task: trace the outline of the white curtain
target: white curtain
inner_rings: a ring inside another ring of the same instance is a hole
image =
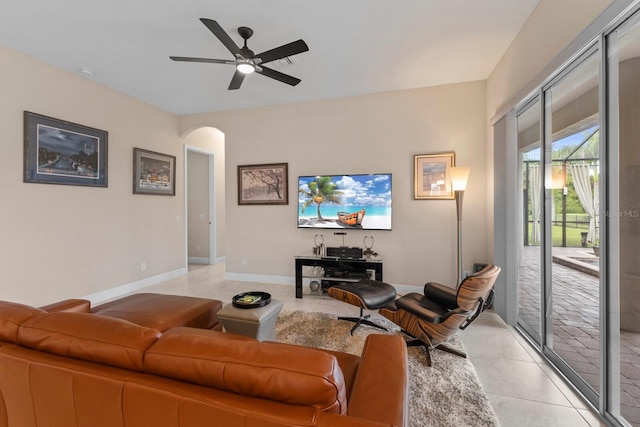
[[[589,216],[589,227],[587,237],[587,241],[594,242],[598,239],[597,230],[597,220],[599,208],[599,189],[596,181],[592,191],[592,186],[590,178],[590,172],[591,166],[587,164],[570,164],[569,169],[573,177],[573,184],[580,202],[582,206]]]
[[[540,164],[529,164],[529,177],[528,188],[530,189],[529,194],[529,201],[531,205],[532,217],[533,227],[532,225],[531,242],[529,243],[540,243],[540,210],[541,194],[540,171]]]

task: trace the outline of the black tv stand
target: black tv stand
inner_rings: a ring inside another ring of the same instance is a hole
[[[383,264],[381,259],[361,258],[353,259],[349,258],[327,257],[323,257],[310,255],[308,256],[295,256],[295,278],[296,282],[295,287],[296,298],[303,298],[303,277],[316,278],[325,281],[338,281],[342,282],[353,281],[357,281],[366,276],[369,270],[374,270],[375,281],[383,281]],[[303,276],[303,266],[318,267],[322,267],[326,273],[323,277],[309,276]],[[333,274],[327,275],[326,272],[341,272],[338,274]]]

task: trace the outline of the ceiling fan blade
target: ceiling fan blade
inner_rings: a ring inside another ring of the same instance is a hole
[[[240,71],[236,70],[230,83],[228,90],[235,90],[239,89],[243,81],[246,74],[240,72]]]
[[[254,56],[254,58],[259,58],[262,60],[261,63],[266,63],[286,57],[295,55],[309,50],[307,44],[301,39],[296,41],[289,43],[261,53]]]
[[[230,37],[224,29],[215,21],[210,19],[204,18],[200,18],[201,22],[220,40],[231,53],[235,55],[239,55],[244,57],[241,50]]]
[[[205,63],[228,64],[235,64],[235,61],[227,60],[215,59],[205,58],[183,57],[174,56],[170,56],[170,59],[175,61],[188,62],[200,62]]]
[[[287,84],[294,86],[301,82],[301,80],[292,76],[288,75],[264,66],[260,66],[260,68],[256,70],[256,72],[263,75]]]

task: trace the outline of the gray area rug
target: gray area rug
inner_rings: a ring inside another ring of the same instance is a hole
[[[424,349],[417,347],[409,347],[409,418],[411,427],[478,426],[498,426],[499,422],[480,384],[473,366],[469,360],[438,350],[431,350],[433,368],[427,366]],[[388,328],[389,332],[366,326],[361,326],[352,337],[349,332],[354,323],[338,320],[335,316],[323,313],[296,311],[285,311],[280,314],[276,326],[277,341],[305,346],[335,350],[360,355],[366,335],[374,333],[401,334],[398,327],[386,319],[374,321]],[[449,343],[452,347],[464,350],[461,340],[455,335]]]

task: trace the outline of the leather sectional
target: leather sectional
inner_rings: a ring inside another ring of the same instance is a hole
[[[360,356],[273,342],[260,342],[254,339],[209,329],[211,317],[204,328],[172,326],[163,331],[120,318],[91,312],[90,304],[82,300],[67,300],[40,309],[20,304],[0,301],[0,427],[61,426],[172,426],[328,426],[402,426],[407,424],[407,356],[405,342],[400,336],[370,335]],[[168,325],[154,314],[151,320]]]

